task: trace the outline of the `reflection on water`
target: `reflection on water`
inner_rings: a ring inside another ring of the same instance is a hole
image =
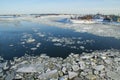
[[[115,39],[113,38],[105,37],[101,37],[86,33],[78,33],[68,29],[64,29],[50,26],[43,25],[35,23],[23,21],[19,22],[3,23],[0,24],[0,56],[4,57],[6,59],[11,59],[14,57],[19,57],[25,55],[23,54],[38,55],[42,53],[45,53],[50,56],[57,57],[62,57],[64,58],[71,53],[78,53],[87,52],[91,52],[95,50],[102,50],[114,48],[115,49],[120,49],[120,40]]]

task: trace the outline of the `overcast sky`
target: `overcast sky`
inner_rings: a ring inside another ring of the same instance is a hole
[[[23,14],[40,13],[70,13],[79,14],[88,13],[86,14],[92,13],[96,13],[100,12],[98,13],[113,14],[120,14],[120,0],[0,0],[0,14]]]

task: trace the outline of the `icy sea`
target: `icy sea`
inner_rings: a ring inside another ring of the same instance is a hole
[[[116,49],[120,49],[120,40],[110,37],[102,37],[87,33],[88,32],[82,33],[73,31],[72,29],[67,29],[61,28],[54,26],[43,25],[43,24],[31,22],[29,21],[15,21],[13,22],[1,22],[0,25],[0,56],[4,57],[2,58],[9,60],[14,58],[12,57],[20,57],[26,54],[33,55],[47,54],[48,56],[55,57],[61,57],[65,58],[71,53],[75,53],[80,54],[83,52],[87,52],[89,53],[98,50]]]

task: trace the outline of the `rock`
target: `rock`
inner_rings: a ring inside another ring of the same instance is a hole
[[[77,65],[73,65],[72,67],[73,71],[77,71],[81,68]]]
[[[69,79],[72,79],[76,77],[77,75],[78,77],[78,73],[74,72],[72,72],[68,71],[68,75]]]

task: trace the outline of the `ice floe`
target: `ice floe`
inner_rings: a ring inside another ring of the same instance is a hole
[[[31,48],[31,50],[35,51],[36,50],[38,49],[36,48]]]
[[[30,43],[35,42],[35,39],[31,38],[29,38],[25,41],[28,43]]]
[[[37,43],[36,47],[40,47],[41,43]]]

